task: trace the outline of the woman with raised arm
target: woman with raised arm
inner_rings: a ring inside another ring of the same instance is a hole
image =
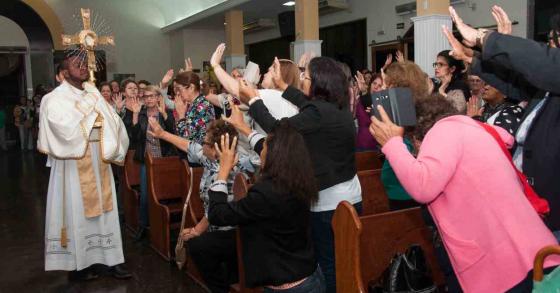
[[[159,139],[151,135],[148,131],[149,126],[148,123],[149,118],[155,119],[163,126],[165,130],[171,133],[175,133],[175,122],[172,111],[166,109],[164,101],[159,88],[150,84],[144,90],[145,107],[140,106],[139,98],[134,98],[131,104],[132,113],[131,142],[135,150],[134,160],[141,164],[140,179],[140,198],[139,221],[139,229],[136,236],[137,241],[141,240],[145,235],[146,229],[149,225],[148,212],[148,197],[146,167],[144,163],[146,153],[149,153],[152,157],[156,158],[175,155],[176,151],[175,147],[167,142]]]
[[[302,86],[303,92],[285,82],[281,73],[279,60],[275,59],[272,75],[273,80],[277,88],[283,91],[282,96],[300,109],[299,114],[285,119],[303,135],[310,154],[315,176],[319,191],[319,200],[310,206],[312,213],[312,232],[316,257],[325,276],[327,292],[335,292],[336,288],[333,232],[331,226],[331,220],[335,209],[341,201],[348,201],[355,206],[357,210],[361,213],[361,187],[357,176],[355,162],[355,141],[356,131],[352,115],[348,107],[348,80],[334,59],[326,57],[316,57],[311,60],[302,76],[303,81]],[[242,102],[250,105],[249,113],[255,120],[268,134],[281,122],[272,116],[260,97],[257,90],[240,82],[240,98]]]
[[[309,207],[318,197],[310,157],[303,138],[287,121],[283,121],[264,139],[246,125],[244,133],[251,131],[254,145],[260,144],[256,149],[260,154],[262,168],[260,176],[244,198],[236,202],[227,202],[226,181],[236,160],[236,138],[231,145],[229,136],[222,136],[220,147],[215,146],[220,156],[220,171],[210,189],[209,223],[216,225],[235,225],[241,228],[241,240],[243,244],[244,266],[247,287],[265,286],[265,292],[313,292],[322,293],[325,289],[324,278],[314,256],[311,236],[309,230],[311,226]],[[234,104],[231,117],[243,124],[242,114]]]
[[[164,130],[155,119],[150,119],[150,129],[148,133],[157,138],[171,143],[187,154],[187,161],[203,166],[204,170],[201,178],[199,194],[204,206],[205,215],[196,226],[184,229],[179,236],[188,241],[188,251],[211,292],[229,292],[229,282],[237,280],[237,261],[235,231],[232,226],[218,226],[208,222],[209,195],[208,194],[211,184],[215,182],[220,168],[218,151],[213,147],[221,141],[221,137],[226,134],[233,139],[238,136],[236,129],[232,125],[225,123],[222,119],[212,121],[207,126],[206,133],[201,144],[193,140],[186,139]],[[227,201],[233,200],[233,194],[232,187],[235,176],[239,173],[255,173],[255,166],[260,163],[258,156],[239,153],[239,159],[226,179]]]
[[[498,139],[504,148],[513,144],[513,138],[505,129],[485,125],[464,115],[458,115],[453,104],[439,94],[415,101],[418,123],[410,135],[421,144],[416,158],[409,152],[403,141],[404,129],[394,124],[380,106],[382,122],[373,117],[370,132],[382,146],[382,150],[403,186],[416,201],[426,204],[436,224],[456,275],[464,292],[530,292],[532,286],[526,287],[531,278],[534,257],[542,247],[558,244],[553,235],[547,228],[527,198],[523,185],[510,160],[498,143]],[[552,268],[560,264],[560,257],[548,257],[545,268]]]

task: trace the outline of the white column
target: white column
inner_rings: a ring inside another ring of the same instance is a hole
[[[298,61],[301,56],[307,52],[312,52],[317,56],[321,56],[321,46],[322,40],[296,40],[293,44],[293,57],[296,62]]]
[[[442,24],[452,29],[452,21],[450,15],[426,15],[412,18],[414,25],[414,48],[415,63],[419,65],[422,70],[430,76],[433,76],[434,72],[432,64],[435,62],[438,53],[444,50],[448,50],[451,48],[446,37],[445,36],[442,31]]]
[[[244,55],[231,55],[225,56],[226,70],[227,72],[231,72],[233,68],[239,67],[244,68],[245,68],[246,64],[246,55],[242,54]]]

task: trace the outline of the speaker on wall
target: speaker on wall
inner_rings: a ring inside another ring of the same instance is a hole
[[[280,31],[282,37],[295,35],[295,11],[284,11],[286,12],[279,13],[278,16],[278,23]]]

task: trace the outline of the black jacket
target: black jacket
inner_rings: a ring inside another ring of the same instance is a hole
[[[535,106],[542,100],[546,92],[550,92],[549,97],[535,118],[528,132],[523,148],[523,171],[538,194],[549,201],[551,212],[545,221],[552,231],[560,230],[560,181],[557,177],[560,164],[560,103],[560,49],[552,49],[544,45],[531,40],[495,33],[491,33],[486,40],[480,58],[475,60],[471,66],[472,73],[478,75],[484,80],[510,98],[525,99],[530,99],[530,103],[525,112],[526,116],[530,114]]]
[[[132,125],[132,113],[128,109],[126,116],[130,116],[130,123],[129,134],[131,139],[131,143],[136,151],[134,156],[134,160],[143,163],[145,159],[146,138],[146,134],[148,127],[148,121],[147,110],[144,106],[138,115],[138,122],[136,125]],[[166,110],[168,119],[164,120],[162,115],[160,114],[158,119],[159,123],[165,131],[175,134],[175,122],[173,114],[171,110]],[[177,154],[177,151],[173,145],[163,140],[160,140],[160,144],[162,156],[172,156]]]
[[[246,197],[236,202],[227,202],[227,193],[210,190],[209,195],[210,200],[208,214],[209,224],[223,226],[233,226],[238,225],[241,229],[241,240],[243,244],[243,260],[247,285],[250,287],[265,286],[269,285],[276,286],[297,281],[309,276],[314,272],[317,266],[314,255],[310,231],[310,216],[309,205],[290,194],[275,189],[271,179],[263,179],[250,188]]]
[[[289,123],[299,131],[303,136],[310,154],[319,190],[323,190],[351,179],[356,175],[355,160],[355,142],[356,131],[352,115],[348,108],[340,109],[334,104],[321,100],[310,100],[300,91],[292,87],[288,87],[282,96],[300,109],[300,113],[288,119]],[[270,113],[262,101],[256,101],[250,106],[249,113],[266,132],[270,132],[279,122]]]

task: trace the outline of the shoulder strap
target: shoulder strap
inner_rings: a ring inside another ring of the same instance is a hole
[[[539,197],[528,182],[526,176],[516,168],[513,162],[512,157],[506,146],[504,142],[495,128],[485,123],[477,121],[477,123],[485,129],[487,133],[493,137],[500,147],[510,163],[512,167],[515,171],[524,188],[524,192],[527,198],[536,211],[541,215],[545,215],[549,213],[550,210],[549,205],[546,199]]]

